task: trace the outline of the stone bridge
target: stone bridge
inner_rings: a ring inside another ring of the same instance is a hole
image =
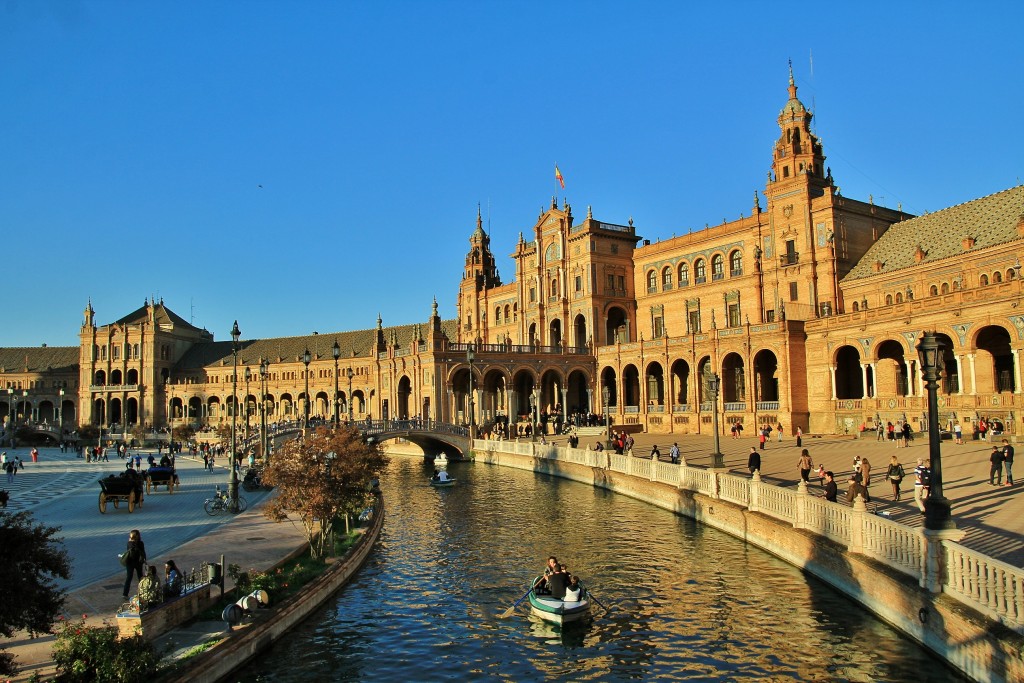
[[[356,423],[359,429],[367,436],[371,436],[380,441],[401,438],[422,448],[427,456],[431,457],[443,452],[449,460],[467,460],[470,456],[471,444],[468,427],[430,420],[367,420]]]

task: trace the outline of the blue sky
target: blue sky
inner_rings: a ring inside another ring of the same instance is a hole
[[[639,2],[96,2],[8,0],[0,3],[0,231],[1,346],[76,345],[82,310],[90,296],[101,324],[114,321],[155,295],[181,315],[225,340],[236,318],[245,339],[373,327],[380,311],[387,326],[426,320],[435,295],[443,317],[454,317],[455,296],[479,202],[506,282],[514,275],[509,253],[556,191],[553,168],[558,162],[575,215],[624,224],[632,215],[640,235],[655,240],[749,214],[754,191],[763,191],[792,58],[800,98],[816,112],[815,126],[842,194],[921,214],[1015,186],[1024,172],[1020,37],[1023,3],[820,3],[816,4]]]

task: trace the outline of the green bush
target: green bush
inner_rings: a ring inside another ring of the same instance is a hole
[[[57,670],[56,681],[75,683],[89,681],[99,683],[132,683],[150,680],[157,672],[161,656],[150,642],[139,636],[119,639],[117,627],[90,627],[85,624],[85,614],[80,621],[60,621],[52,654]]]

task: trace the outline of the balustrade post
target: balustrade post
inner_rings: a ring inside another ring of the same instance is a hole
[[[759,496],[761,485],[761,478],[759,470],[755,470],[749,483],[748,510],[751,512],[759,512]]]
[[[942,541],[949,540],[957,543],[962,539],[966,532],[958,529],[947,529],[933,530],[922,527],[923,542],[925,546],[922,556],[923,565],[919,585],[931,593],[941,593],[946,582],[949,568],[947,554]]]
[[[864,534],[865,516],[867,513],[866,503],[862,494],[858,494],[854,500],[853,509],[850,519],[850,539],[848,552],[862,554],[864,549]]]
[[[806,518],[807,514],[806,509],[808,498],[807,483],[801,479],[798,483],[796,501],[796,508],[794,512],[794,528],[799,529],[806,528]],[[759,471],[754,473],[759,475]]]
[[[651,460],[651,464],[650,481],[654,482],[657,481],[657,469],[658,459],[652,456]]]
[[[719,476],[722,471],[714,468],[709,468],[708,471],[711,476],[711,495],[712,499],[720,499],[720,483]]]

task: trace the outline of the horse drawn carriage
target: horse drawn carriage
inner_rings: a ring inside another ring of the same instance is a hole
[[[143,501],[143,484],[141,476],[133,470],[127,470],[120,474],[111,476],[98,480],[101,490],[99,497],[99,509],[101,513],[106,513],[107,503],[111,502],[115,508],[119,508],[120,502],[126,502],[129,513],[133,512],[136,506],[142,507]]]
[[[179,483],[175,470],[171,467],[152,466],[147,469],[145,478],[146,484],[146,494],[150,493],[151,489],[154,489],[159,486],[166,486],[169,493],[173,494],[175,488]]]

